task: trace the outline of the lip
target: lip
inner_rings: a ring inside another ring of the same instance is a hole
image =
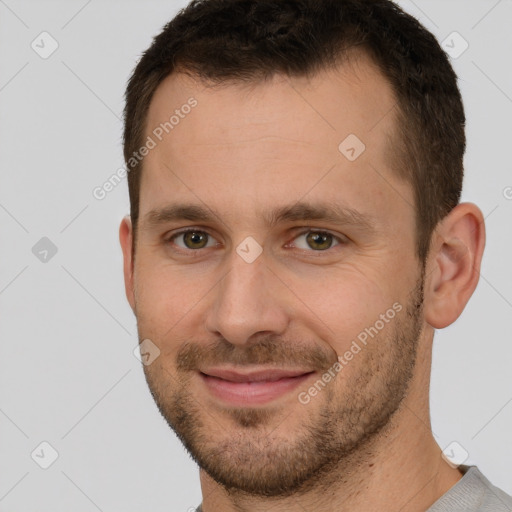
[[[222,401],[237,406],[248,406],[265,404],[286,395],[305,381],[315,372],[307,370],[263,369],[242,372],[230,369],[218,368],[199,371],[199,376],[211,394]]]

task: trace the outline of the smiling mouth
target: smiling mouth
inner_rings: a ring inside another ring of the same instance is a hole
[[[316,372],[308,370],[281,370],[275,369],[265,369],[248,372],[241,372],[230,369],[208,369],[199,372],[199,376],[207,388],[211,395],[230,405],[243,406],[259,405],[268,403],[290,393],[301,384],[312,376]]]

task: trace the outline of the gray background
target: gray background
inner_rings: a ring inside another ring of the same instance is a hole
[[[185,511],[201,502],[197,469],[158,413],[145,384],[141,365],[132,353],[137,343],[135,319],[124,297],[121,252],[118,243],[118,224],[129,208],[125,181],[100,201],[91,193],[123,165],[121,146],[121,115],[126,81],[140,54],[185,1],[44,1],[0,0],[0,218],[1,240],[0,287],[0,465],[0,511],[124,511]],[[488,238],[480,283],[459,321],[435,335],[432,386],[433,430],[442,449],[456,440],[456,449],[469,452],[467,463],[475,463],[497,485],[512,494],[510,433],[512,428],[511,336],[512,290],[511,254],[512,176],[510,159],[512,100],[511,32],[512,4],[509,0],[400,1],[404,8],[418,17],[442,42],[455,30],[470,44],[467,50],[452,61],[459,76],[467,114],[468,142],[464,199],[476,202],[485,214]],[[30,47],[33,40],[48,51],[51,42],[38,36],[47,30],[60,46],[45,60]],[[47,470],[37,465],[51,462],[51,449],[38,446],[46,440],[60,455]],[[454,51],[462,50],[462,39],[447,39]],[[57,248],[56,254],[42,252],[48,243],[46,236]]]

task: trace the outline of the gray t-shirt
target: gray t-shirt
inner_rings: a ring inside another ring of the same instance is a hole
[[[483,475],[476,466],[460,466],[461,471],[464,473],[463,477],[446,493],[429,508],[426,512],[512,512],[512,497],[491,484]],[[201,504],[196,510],[196,512],[202,512]]]
[[[427,510],[427,512],[512,512],[512,497],[491,484],[484,475],[480,472],[476,466],[459,466],[464,474],[462,478],[448,491]]]

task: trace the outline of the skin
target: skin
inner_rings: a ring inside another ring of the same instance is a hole
[[[428,394],[434,329],[446,327],[458,318],[477,285],[485,235],[482,212],[473,203],[458,204],[434,231],[422,281],[422,266],[415,254],[414,198],[411,186],[393,173],[390,147],[394,124],[395,95],[371,62],[363,57],[308,79],[276,76],[265,83],[211,87],[182,74],[170,75],[157,89],[148,114],[148,134],[193,95],[199,103],[144,159],[135,259],[131,255],[133,232],[129,217],[122,220],[120,230],[127,298],[137,318],[140,340],[150,338],[161,350],[159,358],[143,369],[161,412],[199,463],[204,512],[222,511],[385,510],[424,511],[460,479],[462,473],[445,462],[431,431]],[[261,406],[230,408],[206,390],[196,370],[223,362],[232,365],[312,369],[315,373],[299,388]],[[271,226],[264,221],[264,213],[299,201],[320,204],[337,203],[365,215],[373,228],[321,219],[287,220]],[[307,404],[299,403],[298,392],[306,390],[351,347],[351,342],[397,302],[403,309]],[[148,221],[150,212],[178,202],[202,206],[216,213],[210,221],[172,220],[153,224]],[[187,249],[184,237],[170,238],[180,230],[193,227],[211,237],[207,248]],[[367,147],[353,163],[340,153],[338,145],[352,133]],[[330,232],[342,242],[322,250],[308,244],[305,232]],[[247,263],[235,250],[250,235],[264,250],[252,263]]]

